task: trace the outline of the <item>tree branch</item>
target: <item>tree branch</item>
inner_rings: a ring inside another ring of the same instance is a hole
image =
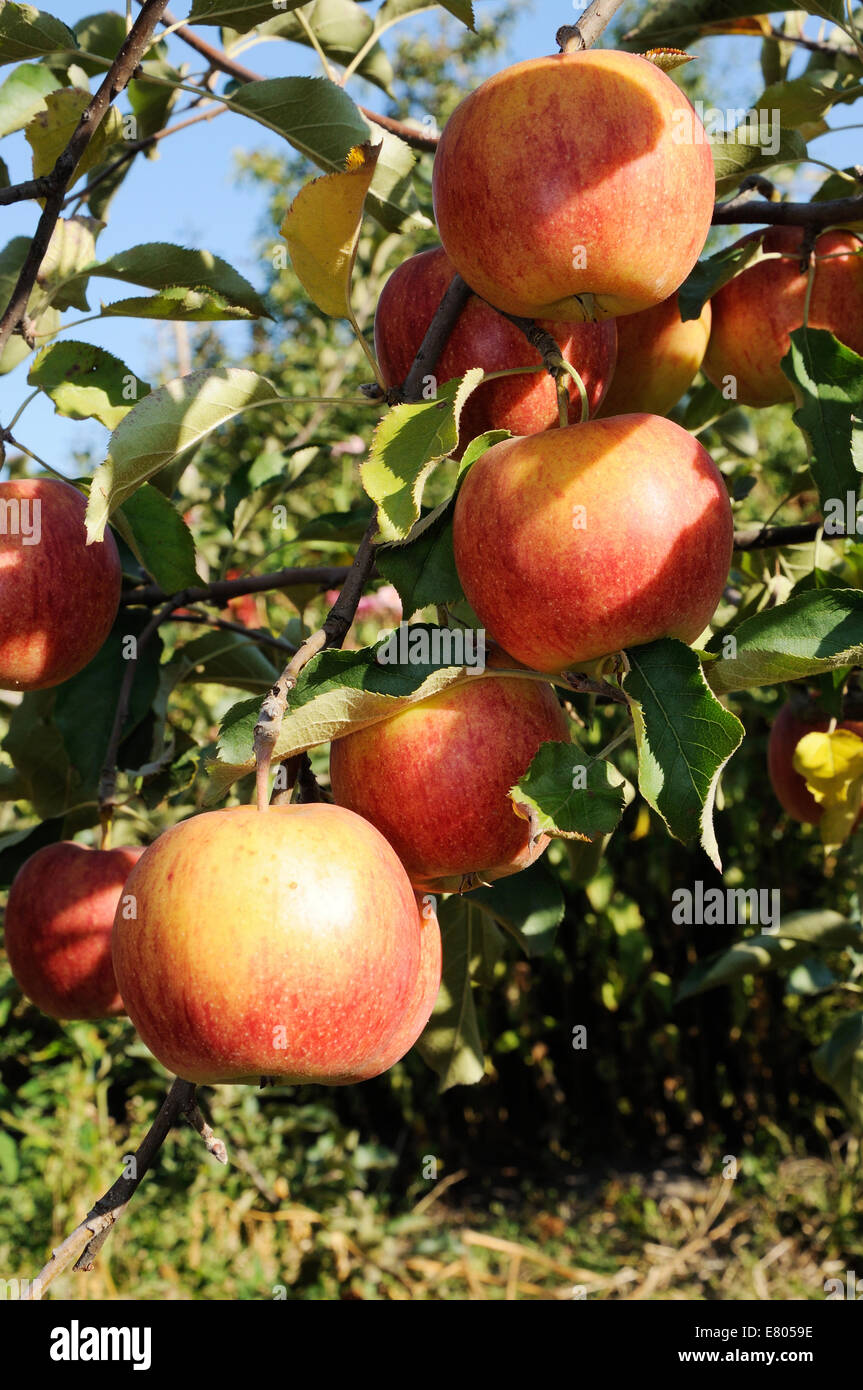
[[[785,545],[799,544],[814,540],[823,525],[822,521],[781,526],[758,526],[745,530],[735,530],[734,535],[734,549],[742,551],[773,548]],[[843,539],[844,532],[831,535],[828,539]]]
[[[415,357],[407,376],[401,386],[392,388],[387,394],[387,400],[390,405],[421,400],[423,380],[426,375],[432,373],[455,325],[472,292],[470,288],[459,275],[455,274],[437,308]]]
[[[863,221],[863,194],[837,200],[807,203],[773,202],[760,199],[754,192],[746,191],[727,201],[715,204],[712,220],[713,225],[762,224],[785,226],[837,226],[849,222]]]
[[[351,567],[343,566],[287,567],[279,571],[260,575],[251,575],[231,580],[214,581],[207,585],[189,588],[174,596],[168,595],[154,583],[123,591],[122,602],[125,606],[157,607],[172,597],[176,599],[175,607],[184,607],[194,604],[209,603],[222,607],[230,600],[252,594],[285,588],[294,585],[312,585],[324,589],[334,588],[343,583]]]
[[[576,24],[561,26],[556,33],[556,40],[562,52],[567,53],[582,51],[592,46],[623,3],[623,0],[592,0]]]
[[[43,189],[45,204],[33,240],[0,324],[0,352],[26,316],[27,305],[62,209],[67,188],[90,141],[114,99],[124,90],[141,60],[158,21],[164,12],[167,0],[145,0],[140,13],[101,85],[83,113],[70,139],[47,178],[48,186]]]
[[[182,599],[173,598],[168,600],[147,623],[137,639],[135,656],[128,659],[121,684],[111,732],[99,781],[98,798],[103,827],[110,822],[116,785],[118,753],[127,716],[138,662],[141,652],[158,629],[159,625],[169,617],[175,607],[182,606]]]

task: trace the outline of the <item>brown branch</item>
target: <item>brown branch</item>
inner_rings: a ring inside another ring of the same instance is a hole
[[[623,0],[592,0],[576,24],[561,26],[556,33],[556,40],[562,53],[569,53],[581,51],[592,46],[623,3]]]
[[[279,571],[260,575],[251,575],[231,580],[214,581],[207,585],[188,588],[178,595],[170,596],[155,584],[146,585],[124,591],[122,601],[125,606],[155,607],[175,596],[177,608],[192,604],[209,603],[222,607],[230,600],[252,594],[285,588],[294,585],[312,585],[324,589],[333,588],[343,583],[349,572],[349,566],[343,566],[287,567]]]
[[[432,373],[455,325],[472,292],[470,288],[459,275],[455,274],[440,302],[431,321],[409,371],[402,385],[387,392],[387,401],[389,405],[422,400],[423,377]]]
[[[786,226],[830,226],[863,220],[863,194],[836,200],[806,203],[774,202],[760,199],[748,191],[727,201],[715,204],[712,220],[714,225],[763,224]]]
[[[759,526],[746,530],[735,530],[734,535],[734,549],[742,551],[773,548],[785,545],[799,544],[814,540],[824,522],[817,521],[783,526]],[[825,538],[829,540],[843,538],[844,533],[835,533]]]
[[[50,1259],[32,1282],[26,1298],[32,1301],[41,1299],[43,1292],[56,1277],[74,1263],[76,1268],[88,1271],[92,1268],[93,1259],[151,1166],[172,1127],[194,1105],[195,1085],[176,1077],[150,1129],[134,1155],[133,1176],[123,1174],[90,1210],[82,1223],[53,1251]]]
[[[297,650],[295,646],[283,639],[258,629],[252,629],[243,624],[195,613],[182,614],[174,613],[171,618],[172,622],[208,627],[238,634],[253,642],[292,654]]]
[[[103,826],[110,821],[116,787],[118,753],[127,716],[137,667],[141,652],[164,621],[169,618],[175,607],[182,606],[182,595],[168,600],[153,616],[142,630],[136,641],[136,655],[127,660],[120,689],[111,732],[99,781],[98,799]]]
[[[45,204],[32,242],[0,324],[0,352],[26,316],[27,305],[62,209],[67,188],[95,132],[115,98],[124,90],[139,64],[166,4],[166,0],[145,0],[142,9],[105,78],[83,113],[70,139],[47,178],[50,186],[44,190]]]

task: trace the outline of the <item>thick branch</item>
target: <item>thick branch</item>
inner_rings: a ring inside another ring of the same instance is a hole
[[[745,530],[737,530],[734,534],[734,549],[743,551],[747,550],[768,549],[786,545],[801,544],[814,540],[824,523],[819,521],[782,526],[758,526]],[[842,533],[832,535],[827,539],[842,539]]]
[[[457,273],[450,283],[437,308],[408,373],[401,387],[393,388],[388,394],[388,404],[422,400],[423,378],[433,372],[445,345],[456,323],[472,292],[470,288]]]
[[[581,51],[592,46],[623,3],[623,0],[592,0],[576,24],[563,26],[557,30],[556,39],[562,52],[569,53]]]
[[[32,290],[62,210],[65,193],[85,151],[112,102],[125,88],[142,58],[168,0],[145,0],[140,13],[105,78],[84,112],[66,147],[59,156],[48,178],[51,190],[44,189],[45,205],[35,234],[11,297],[0,323],[0,353],[24,318]]]
[[[863,220],[863,194],[837,200],[807,203],[773,202],[761,199],[748,191],[730,200],[715,205],[712,221],[714,225],[758,224],[804,226],[830,226]]]
[[[91,1270],[94,1257],[146,1174],[171,1129],[184,1114],[192,1115],[195,1110],[195,1084],[176,1078],[173,1083],[150,1129],[135,1154],[130,1177],[124,1173],[92,1207],[83,1221],[52,1253],[51,1258],[32,1282],[27,1296],[28,1300],[40,1299],[44,1291],[55,1278],[71,1265],[83,1270]]]

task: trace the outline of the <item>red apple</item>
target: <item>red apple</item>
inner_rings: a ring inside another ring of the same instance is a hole
[[[83,669],[103,645],[118,611],[121,583],[121,567],[116,542],[108,531],[103,542],[88,547],[85,542],[85,499],[77,489],[62,481],[42,478],[0,482],[0,688],[24,691],[43,689],[58,685]]]
[[[793,819],[806,824],[817,824],[822,817],[823,809],[808,790],[805,779],[793,766],[793,758],[797,745],[804,736],[813,732],[827,732],[831,723],[827,717],[812,719],[802,718],[796,713],[792,702],[787,702],[780,710],[770,730],[767,754],[769,778],[775,794],[782,807]],[[863,721],[843,719],[837,722],[836,728],[848,730],[863,739]]]
[[[99,1019],[125,1012],[118,990],[111,961],[111,935],[115,912],[122,909],[122,893],[130,871],[145,851],[139,847],[96,850],[69,841],[43,847],[22,865],[10,888],[5,919],[5,945],[12,972],[23,993],[44,1013],[61,1020]]]
[[[437,308],[455,273],[443,249],[435,249],[412,256],[394,271],[383,289],[375,314],[375,346],[380,367],[387,386],[402,384]],[[488,372],[540,364],[541,358],[522,332],[478,297],[470,296],[436,364],[435,375],[441,383],[462,375],[473,366]],[[556,387],[547,370],[536,373],[506,377],[481,385],[468,399],[461,414],[460,437],[463,444],[487,430],[504,429],[518,435],[536,433],[559,423]],[[551,333],[564,356],[579,373],[585,385],[591,414],[595,413],[612,376],[615,359],[616,328],[613,320],[602,324],[544,323],[539,325]],[[581,398],[574,382],[569,381],[570,421],[581,420]]]
[[[714,169],[709,143],[691,105],[673,80],[643,56],[614,51],[591,50],[527,60],[493,75],[459,105],[444,128],[432,169],[434,209],[441,241],[450,260],[475,293],[509,313],[559,321],[581,321],[636,312],[661,302],[676,290],[691,271],[708,236],[714,205]]]
[[[794,400],[792,386],[779,365],[790,349],[790,333],[803,325],[808,273],[800,269],[800,249],[804,229],[792,227],[773,227],[764,235],[762,251],[773,255],[751,265],[718,290],[711,300],[713,311],[711,335],[703,365],[706,376],[721,390],[732,378],[738,403],[761,407]],[[859,354],[863,354],[863,239],[848,231],[830,231],[819,236],[815,244],[816,266],[808,320],[809,326],[831,331],[839,340]],[[763,235],[758,231],[741,239],[740,245]]]
[[[419,911],[420,933],[420,964],[411,998],[402,1018],[386,1047],[379,1052],[369,1066],[375,1068],[369,1074],[376,1075],[387,1070],[403,1057],[415,1044],[429,1020],[439,992],[441,981],[442,957],[441,937],[434,896],[417,893],[416,900]]]
[[[733,532],[731,508],[724,480],[707,452],[690,434],[669,420],[646,414],[630,414],[504,441],[489,449],[467,472],[454,511],[454,554],[465,595],[491,636],[522,663],[551,674],[625,648],[668,636],[691,642],[703,632],[722,594],[730,564]]]
[[[169,829],[154,842],[131,874],[126,891],[135,901],[137,917],[116,915],[113,940],[114,967],[127,1010],[143,1041],[166,1068],[190,1081],[213,1084],[272,1076],[291,1083],[346,1084],[371,1077],[397,1060],[391,1053],[407,1022],[416,1023],[418,975],[423,967],[422,932],[415,894],[394,850],[377,830],[352,812],[325,803],[271,807],[265,814],[246,806],[200,814]]]
[[[508,792],[526,770],[542,742],[569,741],[569,725],[550,685],[517,677],[475,675],[460,684],[333,742],[329,763],[334,799],[372,822],[395,848],[415,886],[438,891],[457,891],[471,874],[488,881],[520,871],[539,857],[549,841],[546,836],[531,844],[528,823],[516,814]],[[498,653],[488,664],[516,668],[519,664]]]
[[[597,415],[601,419],[624,413],[640,412],[665,416],[689,388],[703,360],[710,332],[711,314],[710,301],[706,302],[698,319],[681,320],[677,293],[660,304],[637,314],[622,316],[616,320],[618,335],[618,354],[615,374]]]

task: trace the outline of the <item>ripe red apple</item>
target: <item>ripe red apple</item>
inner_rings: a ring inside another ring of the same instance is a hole
[[[27,691],[56,686],[81,671],[103,645],[116,617],[120,598],[121,568],[116,542],[108,531],[103,542],[88,547],[85,542],[85,498],[72,486],[59,480],[41,478],[0,482],[0,688]]]
[[[139,847],[96,850],[69,841],[45,846],[23,864],[11,885],[5,916],[5,945],[12,973],[24,994],[44,1013],[61,1020],[98,1019],[124,1013],[123,1001],[118,990],[111,961],[111,933],[116,910],[122,909],[122,894],[130,871],[145,851]]]
[[[372,822],[395,848],[415,886],[438,891],[457,891],[466,877],[475,874],[487,882],[519,871],[539,857],[549,841],[545,836],[531,846],[528,823],[516,814],[508,793],[527,768],[542,742],[570,740],[569,724],[549,685],[517,677],[475,676],[469,680],[333,742],[329,763],[334,799]],[[488,664],[513,668],[519,665],[504,654],[496,654]]]
[[[375,346],[380,367],[387,386],[399,385],[405,378],[437,308],[456,271],[441,248],[413,255],[393,272],[383,289],[375,314]],[[476,296],[470,296],[437,362],[434,375],[442,382],[461,376],[471,367],[480,367],[487,372],[540,364],[542,359],[520,330]],[[504,429],[519,435],[536,433],[559,423],[556,384],[546,371],[484,382],[468,399],[461,414],[460,439],[463,444],[487,430]],[[591,415],[602,400],[614,369],[616,330],[613,320],[602,324],[540,323],[554,337],[567,361],[577,370],[585,384]],[[581,420],[581,398],[574,382],[569,381],[570,421]]]
[[[709,455],[691,435],[671,421],[653,415],[630,414],[501,442],[489,449],[467,472],[454,511],[454,554],[465,595],[491,636],[523,664],[550,673],[668,635],[690,642],[701,634],[716,608],[726,582],[732,552],[732,513],[724,480]]]
[[[763,238],[763,251],[774,255],[749,266],[718,290],[712,299],[712,330],[703,366],[706,375],[721,390],[730,376],[736,384],[736,401],[746,405],[761,407],[793,400],[793,389],[780,364],[790,349],[790,332],[803,325],[808,273],[799,269],[803,228],[771,227]],[[816,266],[808,320],[810,327],[828,330],[859,354],[863,354],[863,239],[849,231],[829,231],[819,236],[815,244]],[[741,239],[740,245],[762,235],[758,231]]]
[[[433,168],[433,202],[440,238],[450,260],[475,293],[507,312],[542,319],[581,321],[637,312],[667,299],[689,274],[708,236],[714,204],[714,171],[709,142],[690,104],[673,80],[643,56],[615,51],[591,50],[527,60],[493,75],[458,106],[443,131]]]
[[[613,379],[597,414],[599,419],[624,413],[643,412],[665,416],[689,388],[703,360],[710,332],[711,304],[706,302],[698,319],[682,321],[676,293],[658,305],[636,314],[623,316],[617,319],[618,343],[617,365]]]
[[[442,956],[441,936],[434,897],[428,894],[416,893],[416,900],[419,913],[420,937],[420,963],[412,995],[399,1024],[386,1046],[368,1063],[371,1075],[377,1075],[389,1069],[413,1047],[429,1020],[437,998],[441,982]]]
[[[113,939],[114,966],[127,1011],[144,1042],[165,1067],[190,1081],[213,1084],[272,1076],[291,1083],[346,1084],[371,1077],[394,1062],[393,1042],[402,1043],[407,1020],[416,1025],[418,975],[423,967],[422,932],[415,894],[394,850],[377,830],[352,812],[325,803],[271,807],[265,814],[246,806],[200,814],[169,829],[153,843],[132,873],[126,891],[135,901],[137,917],[116,916]]]
[[[806,824],[818,824],[823,814],[823,809],[808,790],[805,779],[793,766],[793,758],[797,745],[804,736],[813,732],[826,732],[831,725],[827,717],[812,719],[802,718],[796,713],[792,702],[787,702],[780,710],[770,730],[767,754],[769,778],[775,794],[783,808],[793,819]],[[863,721],[843,719],[837,722],[836,728],[848,730],[863,739]]]

